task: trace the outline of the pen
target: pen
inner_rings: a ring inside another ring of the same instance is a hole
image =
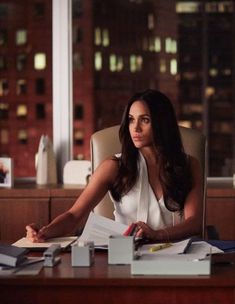
[[[159,250],[167,248],[173,245],[170,243],[164,243],[162,244],[158,244],[151,247],[149,249],[150,252],[154,252]]]
[[[126,230],[123,234],[125,236],[130,236],[135,235],[137,226],[135,223],[132,223]]]

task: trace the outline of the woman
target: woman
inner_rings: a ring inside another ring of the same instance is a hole
[[[83,227],[90,212],[109,190],[115,209],[115,220],[128,224],[136,222],[138,227],[137,236],[147,238],[153,241],[170,241],[182,239],[200,233],[202,225],[202,179],[198,161],[192,157],[185,154],[182,144],[173,106],[165,95],[155,90],[147,90],[133,96],[127,105],[121,123],[119,134],[122,147],[121,154],[105,160],[96,170],[92,176],[88,185],[72,207],[66,212],[57,217],[48,225],[38,231],[33,224],[26,226],[27,236],[33,242],[43,241],[47,238],[70,234]]]

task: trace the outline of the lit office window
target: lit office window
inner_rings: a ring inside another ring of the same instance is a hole
[[[117,71],[122,71],[124,67],[124,63],[123,58],[122,56],[118,56],[117,58],[117,62],[116,65]]]
[[[226,76],[231,76],[232,74],[232,70],[229,68],[225,69],[223,69],[222,72],[223,75]]]
[[[218,69],[214,68],[210,68],[212,69],[209,69],[209,75],[212,77],[216,77],[218,74]]]
[[[46,68],[46,54],[44,53],[38,53],[34,55],[34,68],[37,70],[42,70]]]
[[[188,120],[182,120],[178,121],[178,124],[181,126],[188,128],[192,128],[192,122]]]
[[[135,55],[131,55],[130,58],[130,71],[132,72],[136,72],[137,68],[136,63],[136,56]]]
[[[23,29],[19,29],[21,30],[17,30],[16,33],[16,45],[22,45],[26,44],[27,40],[27,30]]]
[[[177,44],[176,40],[173,39],[169,37],[168,36],[165,40],[165,49],[166,53],[170,53],[175,54],[177,51]]]
[[[161,41],[160,37],[155,37],[154,42],[154,48],[155,52],[160,52],[161,50]]]
[[[95,69],[96,71],[100,71],[102,68],[102,56],[101,52],[96,52],[95,55]]]
[[[22,129],[18,131],[18,139],[19,143],[23,144],[27,144],[28,140],[28,134],[26,130],[24,129]]]
[[[18,81],[17,79],[16,86],[16,94],[19,95],[26,94],[27,92],[27,84],[25,79],[19,79]]]
[[[26,67],[27,62],[27,58],[26,54],[19,54],[18,56],[17,54],[16,63],[16,67],[18,71],[21,71],[25,69]]]
[[[152,14],[148,14],[148,28],[149,30],[154,29],[154,15]]]
[[[177,60],[175,59],[171,59],[170,64],[170,72],[172,75],[176,75],[177,73]]]
[[[117,67],[116,69],[117,56],[115,54],[111,54],[109,58],[109,68],[111,72],[112,72],[116,71]]]
[[[207,88],[206,86],[205,95],[207,98],[208,98],[214,95],[215,93],[215,88],[210,86],[210,87],[208,86]]]
[[[9,131],[6,129],[1,129],[0,132],[0,143],[3,144],[9,144]]]
[[[9,90],[8,83],[7,79],[0,79],[0,96],[4,96],[8,94]]]
[[[18,119],[19,118],[22,119],[23,117],[23,119],[27,117],[27,106],[23,104],[18,104],[20,105],[17,105],[16,115]]]
[[[159,65],[159,69],[160,73],[165,73],[167,71],[166,60],[164,59],[160,59]]]
[[[95,33],[94,37],[95,41],[94,40],[95,45],[101,45],[102,40],[101,37],[101,30],[98,26],[96,29],[95,27]]]
[[[172,38],[171,45],[171,53],[173,54],[177,53],[177,41],[173,39]]]
[[[179,13],[197,13],[199,12],[201,7],[201,3],[198,1],[189,1],[185,2],[178,2],[176,5],[176,12]]]
[[[104,47],[105,47],[109,46],[110,42],[109,36],[109,32],[108,29],[104,29],[103,32],[102,43]]]
[[[139,55],[140,56],[136,56],[136,61],[137,71],[141,71],[143,66],[143,57]]]
[[[141,71],[143,66],[143,60],[142,56],[138,55],[139,56],[135,55],[131,55],[130,58],[130,71],[133,72]]]
[[[0,103],[0,120],[4,119],[8,119],[9,115],[9,104],[5,103]]]

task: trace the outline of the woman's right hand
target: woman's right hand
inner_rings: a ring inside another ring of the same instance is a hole
[[[46,226],[43,227],[39,230],[36,225],[36,224],[33,223],[26,226],[26,238],[32,242],[34,243],[39,242],[44,242],[46,238]]]

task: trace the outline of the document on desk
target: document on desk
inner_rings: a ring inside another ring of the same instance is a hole
[[[63,250],[64,249],[65,249],[78,239],[78,237],[76,236],[72,236],[68,237],[61,237],[53,238],[49,239],[44,242],[38,243],[34,243],[29,240],[25,237],[24,237],[20,239],[11,245],[14,245],[19,247],[28,248],[32,250],[43,250],[50,247],[50,246],[54,244],[59,244]]]
[[[93,241],[95,245],[95,247],[103,247],[108,246],[109,236],[112,235],[119,235],[124,233],[128,226],[124,224],[117,222],[113,220],[91,212],[89,216],[82,234],[79,238],[79,240],[89,241]]]

